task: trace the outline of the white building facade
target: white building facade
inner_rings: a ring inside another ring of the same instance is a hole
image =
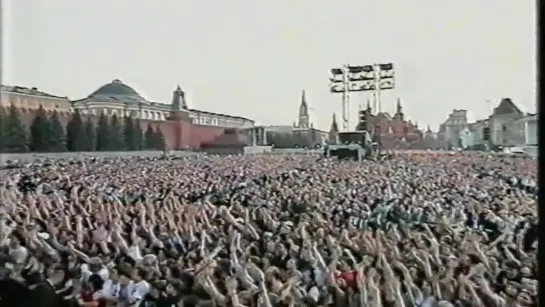
[[[460,140],[460,136],[462,132],[468,130],[467,110],[459,109],[454,109],[444,123],[440,125],[438,134],[438,138],[441,142],[445,143],[449,146],[453,146],[458,147]]]
[[[535,146],[539,145],[538,130],[539,128],[538,117],[537,113],[533,115],[528,117],[525,124],[525,135],[526,145]]]
[[[489,122],[488,118],[483,120],[479,120],[469,125],[469,130],[471,131],[473,140],[473,145],[478,145],[485,144],[488,142],[484,140],[484,129],[488,127],[489,127]]]
[[[178,86],[173,92],[173,98],[171,104],[167,104],[150,101],[144,98],[131,87],[125,84],[120,80],[117,79],[102,86],[85,98],[78,100],[72,101],[73,108],[84,114],[93,115],[97,116],[103,113],[108,116],[114,116],[123,117],[128,116],[145,120],[160,121],[164,121],[168,120],[173,112],[183,110],[188,112],[191,122],[195,125],[242,129],[254,126],[254,121],[243,117],[217,113],[188,108],[185,98],[185,92]]]
[[[490,143],[494,145],[510,146],[514,146],[517,144],[524,144],[524,123],[520,120],[526,115],[508,98],[503,98],[500,102],[498,106],[494,109],[492,114],[489,118],[490,138]]]

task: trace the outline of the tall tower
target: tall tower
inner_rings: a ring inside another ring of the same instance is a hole
[[[332,121],[329,133],[328,134],[328,140],[329,144],[335,144],[338,131],[339,131],[335,113],[333,113],[332,117]]]
[[[308,106],[306,101],[306,97],[305,90],[303,90],[302,93],[301,102],[300,104],[298,117],[297,128],[301,128],[308,129],[310,125],[310,120],[308,112]]]
[[[372,109],[370,100],[368,98],[367,103],[367,111],[368,115],[372,115]]]
[[[187,105],[185,99],[185,94],[184,92],[179,85],[178,85],[176,89],[173,92],[173,96],[171,106],[171,110],[174,111],[178,111],[185,110],[187,109]]]
[[[395,119],[402,121],[404,120],[404,115],[402,109],[401,101],[400,98],[397,99],[396,112],[394,116],[394,120]]]

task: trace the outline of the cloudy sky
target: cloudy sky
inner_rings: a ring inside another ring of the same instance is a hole
[[[510,97],[527,112],[535,110],[536,71],[535,66],[536,34],[535,1],[505,0],[409,0],[342,0],[336,1],[314,0],[202,0],[198,1],[178,0],[103,0],[85,1],[63,0],[4,0],[2,10],[2,84],[34,87],[44,91],[77,99],[85,96],[100,86],[114,79],[121,79],[149,100],[170,103],[172,91],[178,84],[187,92],[189,107],[249,117],[262,124],[290,124],[296,119],[301,91],[306,90],[315,126],[328,130],[332,113],[341,111],[340,96],[328,93],[329,69],[344,64],[361,65],[385,62],[395,63],[397,89],[382,93],[384,111],[394,112],[396,98],[401,98],[406,116],[424,125],[430,124],[435,130],[454,108],[467,108],[475,119],[485,117],[502,97]],[[358,104],[367,102],[367,94],[355,94],[351,96],[352,126],[355,122]]]

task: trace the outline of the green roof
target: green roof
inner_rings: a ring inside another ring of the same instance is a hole
[[[109,83],[102,86],[89,95],[89,97],[104,96],[120,98],[129,98],[146,101],[145,99],[137,93],[134,89],[127,85],[121,82],[121,81],[117,79]]]

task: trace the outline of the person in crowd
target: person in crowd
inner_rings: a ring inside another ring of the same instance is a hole
[[[399,306],[537,306],[537,216],[536,189],[527,188],[537,181],[536,160],[460,153],[404,151],[379,162],[334,161],[307,155],[198,156],[184,159],[94,158],[75,163],[59,162],[38,166],[0,170],[0,305],[44,307],[55,306],[129,307],[214,306],[258,307],[287,306]]]

